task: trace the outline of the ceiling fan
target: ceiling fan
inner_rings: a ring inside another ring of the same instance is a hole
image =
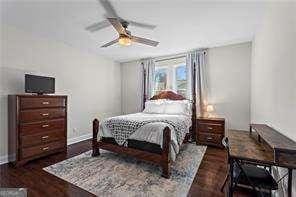
[[[98,0],[105,9],[107,13],[105,14],[106,20],[100,21],[102,22],[95,23],[85,28],[87,30],[91,32],[97,31],[112,25],[118,33],[119,34],[118,38],[101,46],[102,47],[107,47],[114,44],[118,42],[121,45],[127,46],[134,42],[156,47],[159,43],[159,42],[144,38],[131,35],[131,32],[127,30],[128,25],[131,25],[148,29],[153,29],[157,26],[154,25],[142,23],[137,22],[129,20],[125,20],[117,15],[116,11],[108,0]]]

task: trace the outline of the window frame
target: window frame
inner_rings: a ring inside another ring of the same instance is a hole
[[[186,84],[188,83],[188,78],[187,73],[186,62],[185,60],[182,62],[169,65],[155,65],[155,72],[156,74],[157,70],[165,69],[166,71],[166,80],[167,80],[165,89],[156,89],[156,75],[155,73],[154,82],[154,94],[156,94],[160,92],[160,91],[171,90],[172,90],[179,93],[178,90],[184,91],[185,93],[181,95],[186,96],[187,89],[187,85],[186,85],[186,89],[178,89],[177,84],[177,68],[183,66],[185,66],[186,72]]]

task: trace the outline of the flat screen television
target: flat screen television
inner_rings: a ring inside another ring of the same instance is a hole
[[[25,92],[28,93],[44,94],[48,94],[55,93],[55,78],[51,77],[39,76],[35,75],[25,74]]]

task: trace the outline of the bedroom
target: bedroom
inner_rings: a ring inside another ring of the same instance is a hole
[[[96,31],[87,29],[90,25],[109,19],[106,1],[44,1],[40,2],[34,1],[1,1],[1,46],[0,89],[1,93],[0,154],[0,189],[0,193],[7,188],[25,188],[30,196],[51,195],[53,191],[58,195],[111,195],[117,192],[134,192],[132,188],[125,185],[116,190],[116,185],[127,181],[139,186],[140,192],[149,191],[151,195],[161,196],[159,192],[174,192],[175,196],[222,196],[229,194],[227,186],[220,191],[228,171],[227,150],[208,145],[205,152],[192,157],[195,165],[193,170],[189,169],[187,176],[179,172],[178,178],[185,176],[185,180],[181,185],[174,177],[176,161],[171,163],[171,177],[167,179],[161,177],[161,169],[155,170],[152,165],[123,157],[111,157],[111,163],[100,163],[102,156],[91,157],[104,167],[97,170],[93,168],[85,169],[93,172],[89,179],[78,172],[83,171],[79,166],[67,177],[56,172],[43,169],[49,166],[55,170],[67,169],[67,165],[62,163],[59,168],[51,165],[61,162],[73,162],[73,160],[67,160],[91,150],[93,134],[92,121],[96,118],[101,122],[107,118],[141,112],[144,106],[144,94],[147,100],[156,94],[149,90],[172,90],[189,99],[192,105],[194,92],[197,114],[189,110],[189,114],[196,114],[191,123],[197,122],[200,115],[210,118],[223,118],[225,123],[225,137],[230,129],[249,131],[249,123],[260,123],[268,125],[295,142],[295,99],[296,95],[295,82],[295,2],[278,3],[255,2],[208,2],[190,1],[186,2],[170,1],[169,9],[166,1],[111,1],[110,3],[118,15],[126,20],[146,24],[146,28],[130,24],[127,29],[134,35],[154,40],[160,43],[155,47],[132,42],[130,46],[121,46],[117,43],[105,48],[99,47],[118,37],[118,33],[110,24]],[[9,123],[8,95],[32,95],[25,92],[25,74],[53,77],[55,81],[55,95],[66,95],[66,134],[67,152],[53,154],[31,160],[22,166],[16,168],[7,163],[11,158],[9,151],[11,145]],[[145,79],[143,69],[150,60],[155,66],[155,70],[167,76],[158,81]],[[278,196],[288,196],[288,176],[278,183],[278,189],[272,193]],[[197,68],[204,67],[204,72],[189,72],[193,67],[188,59],[195,52],[199,54],[197,59],[205,58],[205,62],[195,61]],[[185,66],[186,77],[180,73],[180,78],[187,83],[179,88],[175,73],[177,66]],[[272,175],[277,182],[286,173],[286,169],[274,167]],[[237,196],[249,195],[249,191],[237,187],[234,192]],[[197,127],[185,146],[204,147],[191,142],[198,130]],[[133,176],[145,177],[136,183],[130,177],[124,178],[128,170]],[[295,195],[295,171],[290,192]],[[196,86],[190,78],[188,73],[195,74]],[[129,171],[134,168],[140,170],[138,175]],[[114,162],[121,162],[117,167],[109,168]],[[175,160],[182,159],[178,156],[187,151],[180,151]],[[124,162],[131,162],[131,167],[126,166]],[[163,187],[170,184],[176,188]],[[97,181],[94,188],[92,179]],[[206,98],[206,102],[201,102],[201,98]],[[102,178],[109,181],[98,182]],[[47,182],[53,182],[50,187]],[[222,145],[220,137],[218,143]],[[118,178],[112,176],[123,175]]]

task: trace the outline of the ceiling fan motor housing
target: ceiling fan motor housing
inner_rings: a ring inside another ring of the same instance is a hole
[[[121,34],[120,33],[119,38],[130,38],[130,36],[129,35]]]
[[[122,26],[126,29],[128,26],[129,24],[130,23],[124,20],[119,21],[121,22]]]

